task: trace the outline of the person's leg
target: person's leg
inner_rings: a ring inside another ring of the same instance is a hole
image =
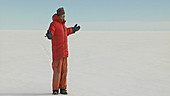
[[[61,73],[62,67],[63,59],[59,59],[61,60],[54,60],[52,64],[53,72],[53,90],[59,90],[61,77]]]
[[[59,85],[60,89],[67,89],[67,58],[63,58],[62,67],[60,68],[62,68],[61,72],[61,76],[60,87]]]

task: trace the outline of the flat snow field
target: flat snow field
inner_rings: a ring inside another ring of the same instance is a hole
[[[69,36],[69,40],[68,77],[68,96],[170,96],[170,31],[103,31],[80,31],[75,34]],[[51,41],[44,37],[46,32],[47,31],[23,30],[16,31],[5,30],[1,30],[0,33],[0,96],[50,96],[52,91],[52,74],[51,57]]]

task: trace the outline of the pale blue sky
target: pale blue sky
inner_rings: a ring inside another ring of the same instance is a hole
[[[65,8],[66,14],[67,26],[70,27],[77,23],[81,26],[81,30],[118,30],[122,31],[137,30],[157,30],[159,31],[170,30],[170,0],[0,0],[0,30],[47,30],[51,21],[52,21],[51,18],[58,8],[63,7]]]

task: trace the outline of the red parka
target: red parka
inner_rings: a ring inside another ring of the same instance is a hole
[[[50,25],[49,30],[53,35],[52,42],[52,48],[53,60],[58,60],[65,57],[68,57],[68,45],[67,36],[68,36],[73,33],[73,29],[72,28],[68,28],[65,26],[65,22],[67,21],[63,21],[63,20],[59,18],[57,14],[54,14],[53,17],[53,21]]]

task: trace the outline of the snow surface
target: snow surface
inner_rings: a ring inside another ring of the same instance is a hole
[[[170,96],[170,31],[126,31],[110,31],[106,32],[102,31],[81,31],[69,37],[69,63],[68,70],[69,68],[68,79],[68,88],[69,96]],[[46,31],[36,31],[32,30],[26,31],[16,31],[5,31],[1,30],[0,33],[0,96],[50,96],[52,87],[51,84],[52,79],[51,52],[51,42],[44,37]]]

